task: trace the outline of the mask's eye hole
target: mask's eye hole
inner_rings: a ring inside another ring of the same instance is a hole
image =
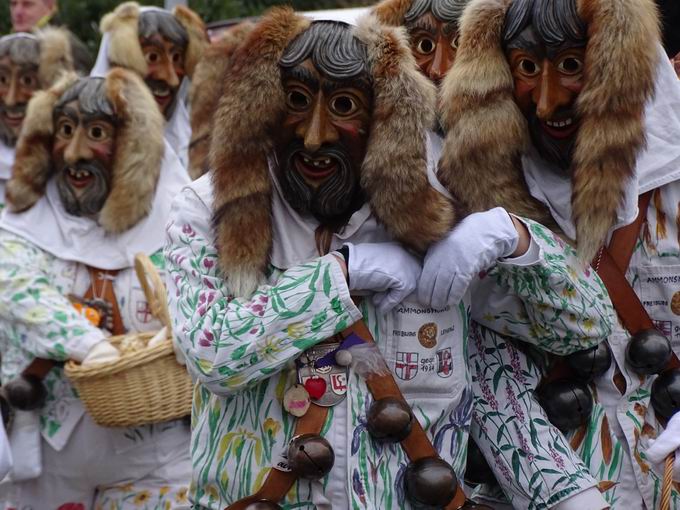
[[[27,88],[33,88],[35,87],[37,82],[35,77],[31,75],[25,75],[21,76],[20,81],[21,85]]]
[[[67,139],[72,138],[75,132],[75,124],[71,120],[67,119],[63,119],[58,122],[57,127],[57,135],[62,138]]]
[[[459,45],[459,35],[457,32],[455,36],[452,40],[451,43],[452,48],[457,49]]]
[[[288,107],[295,111],[303,111],[307,109],[311,104],[311,99],[306,93],[299,89],[292,89],[287,94],[287,103]]]
[[[573,57],[566,57],[559,62],[558,67],[559,71],[564,74],[571,75],[577,74],[582,71],[583,67],[583,63],[580,59]]]
[[[339,95],[331,99],[330,108],[332,112],[340,116],[347,116],[355,113],[358,107],[356,102],[353,98],[348,95]]]
[[[527,58],[522,58],[517,65],[518,68],[521,73],[527,76],[536,76],[540,72],[540,68],[537,63]]]
[[[91,140],[95,141],[100,142],[107,140],[110,136],[109,129],[105,126],[98,124],[94,124],[88,128],[88,136]]]
[[[436,46],[435,42],[431,38],[427,37],[422,37],[416,41],[416,51],[422,55],[426,55],[431,54],[435,50]]]
[[[146,62],[149,64],[155,64],[159,62],[160,60],[160,55],[155,51],[149,51],[145,54]]]

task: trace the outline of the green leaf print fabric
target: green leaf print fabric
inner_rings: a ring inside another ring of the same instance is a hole
[[[167,230],[168,293],[177,340],[198,383],[194,389],[192,449],[193,473],[190,500],[201,508],[221,510],[234,501],[256,492],[292,437],[296,420],[282,410],[282,397],[294,376],[293,361],[306,349],[363,318],[413,410],[442,457],[462,476],[473,403],[466,357],[470,313],[486,314],[498,328],[527,332],[535,321],[544,329],[557,328],[557,332],[537,334],[537,342],[568,330],[571,339],[564,346],[598,343],[611,329],[611,311],[596,277],[568,271],[566,263],[574,260],[548,231],[536,230],[553,244],[534,236],[540,248],[538,258],[522,266],[508,261],[487,275],[486,298],[473,298],[480,308],[472,310],[469,295],[460,303],[437,311],[407,300],[386,316],[379,316],[368,299],[357,309],[350,299],[345,281],[333,255],[320,257],[282,271],[272,267],[267,280],[247,299],[231,296],[228,274],[225,279],[219,272],[211,222],[211,191],[205,179],[198,179],[175,200]],[[363,379],[350,370],[346,401],[331,409],[323,432],[336,450],[336,468],[318,484],[299,480],[282,503],[285,509],[316,509],[313,500],[326,498],[334,504],[355,509],[411,508],[405,500],[402,481],[408,460],[399,445],[385,445],[372,441],[366,430],[366,416],[372,400]],[[435,346],[425,346],[417,334],[426,326],[437,331]],[[502,313],[508,303],[513,313]]]

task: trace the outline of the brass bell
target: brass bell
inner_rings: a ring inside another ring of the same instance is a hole
[[[41,380],[36,375],[21,375],[6,384],[3,388],[9,404],[14,408],[23,411],[30,411],[38,409],[43,406],[47,396],[47,392]]]
[[[315,434],[303,434],[294,438],[289,445],[288,454],[288,462],[292,471],[300,478],[315,480],[323,477],[330,472],[335,460],[333,449],[326,439],[319,435]]]
[[[593,405],[592,397],[586,385],[582,382],[567,380],[559,380],[542,385],[537,392],[538,401],[545,411],[550,422],[563,432],[575,429],[587,422],[592,411]]]
[[[680,369],[676,368],[664,372],[656,378],[651,389],[651,403],[656,413],[665,419],[669,419],[674,414],[680,410]]]
[[[407,466],[405,474],[405,489],[407,498],[416,508],[431,507],[442,508],[452,501],[455,495],[458,484],[455,473],[450,465],[440,458],[436,457],[426,457],[411,463]]]
[[[267,500],[261,500],[250,504],[246,506],[244,510],[281,510],[281,507],[277,504]]]
[[[656,329],[647,329],[639,332],[632,336],[628,343],[626,350],[626,361],[634,372],[641,375],[648,375],[657,374],[661,372],[671,359],[672,351],[670,343],[668,339]]]
[[[474,440],[470,436],[468,442],[466,466],[464,478],[467,483],[471,485],[490,484],[497,484],[496,479],[483,454]]]
[[[367,415],[367,429],[372,438],[378,441],[394,443],[399,442],[406,438],[409,434],[412,428],[413,416],[410,407],[403,400],[391,397],[387,397],[373,402],[371,405]]]
[[[604,374],[609,368],[611,364],[612,358],[611,352],[607,342],[603,341],[593,348],[571,354],[565,357],[567,363],[571,368],[576,376],[585,381],[589,381]]]

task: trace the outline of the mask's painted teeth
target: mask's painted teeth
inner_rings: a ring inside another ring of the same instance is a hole
[[[546,121],[546,125],[549,127],[554,128],[561,128],[570,126],[573,122],[573,118],[569,118],[562,121]]]
[[[318,159],[312,159],[306,156],[302,156],[303,161],[306,165],[310,165],[318,168],[323,167],[328,167],[331,163],[331,158],[326,157]]]
[[[18,111],[20,112],[15,112],[5,111],[5,116],[9,119],[15,120],[19,120],[23,118],[24,116],[24,112]]]
[[[70,167],[68,170],[69,176],[70,176],[76,179],[82,179],[87,178],[91,176],[90,172],[86,170],[78,170]]]
[[[153,94],[158,97],[163,98],[170,96],[171,92],[169,88],[167,87],[161,87],[157,88],[153,88]]]

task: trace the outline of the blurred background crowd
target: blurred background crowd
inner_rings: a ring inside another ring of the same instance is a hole
[[[83,42],[91,55],[95,56],[101,36],[98,30],[98,22],[104,14],[111,11],[122,0],[0,0],[0,35],[12,32],[27,31],[47,25],[65,25]],[[221,21],[257,16],[273,5],[287,4],[300,11],[305,11],[366,6],[375,3],[369,0],[149,0],[143,4],[164,7],[171,7],[179,3],[187,5],[201,16],[208,26],[219,25]],[[680,0],[657,0],[666,20],[677,19],[680,15]],[[680,27],[663,26],[666,46],[680,47]],[[674,59],[676,71],[680,77],[680,53]]]
[[[113,10],[122,0],[0,0],[0,35],[15,31],[27,31],[48,24],[67,26],[89,49],[91,54],[95,54],[101,37],[98,30],[98,24],[103,15]],[[369,5],[374,3],[368,0],[193,0],[181,2],[164,0],[147,0],[143,4],[164,7],[171,7],[179,3],[187,5],[201,16],[208,24],[223,20],[256,16],[273,5],[288,4],[301,11],[351,7]]]

